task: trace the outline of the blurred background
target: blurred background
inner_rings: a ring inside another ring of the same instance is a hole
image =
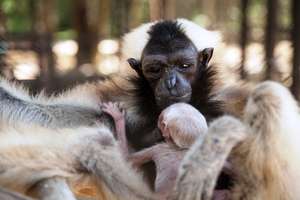
[[[233,83],[239,79],[255,83],[267,79],[279,81],[290,87],[298,99],[300,99],[300,0],[294,0],[157,0],[0,0],[0,73],[9,79],[15,79],[23,82],[30,87],[33,92],[39,91],[43,88],[48,92],[60,91],[73,85],[88,80],[104,79],[106,75],[120,72],[123,61],[120,52],[120,42],[123,34],[143,23],[159,19],[174,19],[180,17],[189,19],[211,30],[219,31],[223,36],[223,41],[216,50],[213,62],[220,67],[221,73],[226,83]]]

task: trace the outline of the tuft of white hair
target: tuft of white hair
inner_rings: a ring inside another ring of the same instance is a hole
[[[176,20],[181,26],[185,32],[186,36],[191,40],[196,47],[198,51],[200,51],[206,48],[214,48],[218,45],[221,40],[221,33],[214,31],[210,31],[204,28],[189,20],[180,18]],[[148,32],[151,26],[159,22],[158,20],[154,22],[146,23],[134,29],[123,37],[122,50],[122,55],[126,58],[131,58],[140,59],[144,48],[148,42],[149,38]]]

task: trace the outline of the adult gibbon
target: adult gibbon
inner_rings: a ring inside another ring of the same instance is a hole
[[[174,193],[176,199],[184,200],[193,199],[211,199],[218,178],[224,165],[227,155],[231,167],[230,174],[233,181],[222,196],[215,195],[214,199],[243,200],[264,200],[268,199],[277,200],[296,200],[300,198],[299,186],[300,170],[300,161],[299,157],[300,147],[300,123],[299,108],[297,103],[288,89],[278,83],[267,81],[256,86],[250,93],[244,109],[243,124],[230,119],[222,120],[218,119],[210,125],[211,132],[208,133],[207,142],[195,144],[190,151],[183,162],[182,167]],[[229,155],[229,150],[239,141],[240,141]],[[212,130],[215,125],[217,127]]]
[[[166,106],[176,102],[186,102],[191,104],[199,110],[209,120],[222,114],[222,103],[213,99],[213,92],[215,84],[215,69],[207,66],[213,54],[213,47],[218,39],[218,34],[206,30],[187,20],[180,19],[176,21],[163,21],[144,25],[128,34],[124,38],[124,48],[130,65],[138,74],[123,78],[109,78],[105,81],[91,84],[81,85],[56,97],[49,98],[41,96],[30,97],[26,91],[19,89],[4,81],[0,82],[0,112],[3,119],[10,122],[20,121],[28,123],[38,124],[47,127],[55,128],[62,127],[75,127],[81,125],[91,125],[98,121],[111,127],[112,119],[98,108],[101,102],[111,101],[123,103],[127,113],[126,125],[128,139],[135,148],[143,148],[163,139],[156,125],[159,114]]]
[[[163,21],[147,24],[124,36],[124,52],[131,55],[128,59],[129,64],[138,73],[127,77],[113,77],[101,82],[82,85],[55,97],[46,97],[42,95],[34,96],[29,96],[27,91],[18,86],[4,80],[0,81],[0,116],[5,128],[2,132],[7,134],[6,127],[16,127],[16,131],[23,141],[23,146],[30,148],[32,141],[36,137],[26,137],[29,132],[33,135],[45,132],[49,135],[51,131],[55,137],[63,134],[54,134],[65,128],[73,130],[75,135],[82,126],[94,127],[99,124],[111,132],[112,137],[114,130],[113,123],[110,116],[101,111],[101,103],[109,101],[121,102],[126,112],[126,129],[128,140],[134,149],[139,149],[150,146],[157,142],[162,140],[161,134],[156,125],[160,112],[167,106],[177,102],[184,102],[189,103],[199,110],[209,121],[222,114],[222,106],[220,102],[213,99],[215,73],[213,68],[207,67],[213,52],[212,48],[218,40],[218,34],[206,30],[187,20],[180,19],[175,21]],[[79,156],[80,162],[85,168],[94,173],[103,181],[108,189],[120,197],[130,199],[128,193],[137,198],[145,190],[138,190],[137,196],[133,191],[122,188],[118,181],[122,182],[123,178],[116,178],[110,181],[110,177],[127,177],[122,169],[112,172],[115,176],[110,175],[104,171],[108,168],[115,169],[115,164],[110,160],[118,160],[115,151],[119,150],[113,147],[110,154],[105,151],[101,151],[101,145],[96,145],[100,153],[94,153],[103,161],[96,162],[96,166],[90,167],[93,163],[93,159],[83,159],[87,157],[93,158],[94,154],[86,155],[89,151],[82,151],[86,154]],[[25,161],[19,162],[12,158],[9,165],[16,166],[21,170]],[[40,176],[32,181],[29,185],[23,184],[23,190],[46,177]],[[28,129],[18,128],[20,122],[27,125]],[[5,180],[3,185],[8,187],[12,185],[5,183],[6,179],[0,175],[0,181]],[[36,130],[30,126],[38,126],[45,127]],[[18,180],[24,183],[29,176],[24,176],[24,180]],[[53,173],[53,176],[62,176],[62,174]],[[17,158],[23,158],[22,154],[18,154]],[[58,152],[71,152],[69,149]],[[38,173],[31,170],[33,176]],[[24,173],[29,170],[24,166]],[[91,160],[92,164],[83,161]],[[9,167],[4,169],[10,173]],[[99,130],[100,138],[103,134]],[[31,159],[32,162],[39,159]],[[131,39],[135,38],[134,44]],[[109,154],[111,159],[106,158]],[[116,185],[120,186],[118,191]],[[50,158],[45,158],[48,162]],[[67,143],[68,139],[63,141]],[[130,53],[129,49],[134,53]]]
[[[212,56],[214,44],[218,38],[216,34],[208,31],[186,20],[179,19],[174,21],[160,21],[144,25],[124,37],[124,51],[131,67],[135,70],[137,74],[124,78],[108,78],[106,81],[82,85],[58,96],[49,98],[42,95],[31,98],[26,91],[17,86],[3,80],[0,84],[0,106],[1,120],[4,124],[1,130],[1,137],[16,132],[23,147],[31,148],[31,144],[40,139],[34,136],[45,131],[48,135],[58,133],[55,137],[60,138],[66,128],[76,136],[81,134],[80,126],[89,126],[96,132],[86,144],[84,140],[78,139],[79,145],[72,145],[75,151],[82,150],[71,159],[81,169],[89,171],[93,176],[102,181],[107,189],[121,199],[146,199],[157,198],[142,185],[140,179],[122,158],[116,146],[113,137],[114,127],[110,116],[101,111],[100,103],[110,101],[121,102],[126,110],[126,129],[128,140],[134,149],[142,149],[162,140],[161,134],[156,125],[160,112],[169,105],[178,102],[183,102],[191,104],[202,113],[209,122],[222,115],[226,111],[233,111],[226,105],[235,106],[232,102],[238,102],[229,95],[215,95],[215,89],[218,85],[215,81],[215,69],[207,66]],[[289,94],[286,89],[273,83],[265,83],[257,87],[247,100],[249,93],[241,92],[240,98],[248,102],[244,111],[243,124],[235,120],[215,121],[209,129],[212,133],[201,143],[196,143],[191,149],[183,163],[174,194],[178,194],[173,198],[182,199],[210,199],[217,178],[228,154],[236,143],[244,139],[234,150],[229,159],[233,166],[234,179],[233,180],[232,198],[243,199],[297,199],[296,182],[298,163],[296,156],[285,157],[286,153],[282,150],[281,146],[286,144],[296,153],[298,141],[295,132],[297,128],[298,114],[283,111],[294,109],[299,109],[290,95],[288,101],[282,102],[282,96]],[[31,185],[49,177],[33,175],[44,173],[26,169],[26,164],[29,158],[38,167],[39,160],[27,155],[27,151],[23,150],[16,157],[13,145],[7,146],[12,152],[7,160],[7,164],[2,166],[1,158],[6,158],[5,150],[1,151],[0,166],[5,173],[13,173],[13,166],[17,166],[23,172],[33,172],[31,176],[19,176],[15,183],[27,183],[29,177],[34,178]],[[73,168],[68,165],[64,168],[68,162],[68,155],[74,155],[70,149],[65,148],[59,161],[67,163],[55,163],[56,170],[66,172]],[[204,170],[202,176],[189,176],[185,174],[200,172],[194,168]],[[249,136],[245,139],[243,135],[245,128],[240,126],[250,126]],[[33,152],[32,156],[43,150],[43,145],[39,145]],[[226,130],[218,143],[214,136],[223,133],[219,130]],[[236,127],[233,132],[227,129],[232,123]],[[18,123],[26,123],[26,128],[18,128]],[[52,176],[68,176],[53,171]],[[0,175],[0,181],[8,180],[7,176]],[[208,159],[203,160],[198,156],[207,154]],[[207,166],[218,166],[209,172]],[[209,185],[206,190],[201,189],[204,183]],[[275,91],[279,88],[284,95],[279,94]],[[64,140],[65,147],[69,146],[68,140]],[[47,161],[51,161],[52,156],[46,157]],[[23,184],[23,190],[30,185]],[[216,141],[220,148],[213,145]],[[134,180],[127,174],[133,174]],[[217,99],[218,96],[227,98]],[[76,168],[75,173],[81,172]],[[260,95],[259,91],[266,91]],[[42,126],[36,129],[31,127]],[[228,138],[232,141],[227,144]],[[98,126],[102,127],[97,132]],[[267,102],[279,102],[271,104]],[[209,163],[200,164],[205,161]],[[1,184],[5,186],[10,184]]]

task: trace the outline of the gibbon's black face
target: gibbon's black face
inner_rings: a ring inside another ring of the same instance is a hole
[[[146,79],[154,92],[156,103],[162,109],[176,102],[188,102],[191,100],[192,92],[192,86],[198,75],[202,70],[206,68],[209,61],[212,56],[213,50],[212,48],[207,48],[200,52],[199,53],[194,45],[185,34],[177,22],[169,21],[156,23],[149,31],[150,38],[143,51],[142,56],[140,61],[132,58],[128,59],[130,66],[142,77]]]

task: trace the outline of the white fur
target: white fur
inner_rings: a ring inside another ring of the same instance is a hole
[[[13,126],[7,126],[2,123],[0,133],[0,169],[2,170],[0,174],[0,185],[20,192],[24,192],[37,182],[51,177],[58,176],[69,178],[70,181],[75,181],[83,175],[76,170],[76,166],[79,165],[78,157],[89,142],[95,139],[108,137],[113,138],[112,134],[106,127],[100,126],[95,128],[81,127],[74,129],[67,129],[53,130],[31,125],[20,124],[16,124]]]
[[[255,178],[263,181],[255,183],[260,191],[256,191],[255,195],[252,199],[277,199],[281,199],[296,200],[300,199],[299,186],[300,188],[300,161],[299,157],[300,151],[300,120],[299,109],[297,103],[294,99],[289,90],[280,84],[272,81],[267,81],[258,85],[249,98],[245,110],[244,121],[249,124],[252,130],[252,135],[245,143],[244,148],[248,148],[248,153],[241,159],[244,161],[246,168],[241,168],[245,171],[250,170]],[[241,149],[240,152],[247,152],[245,149]],[[262,177],[268,177],[265,179]]]
[[[150,27],[160,21],[155,21],[157,22],[152,22],[144,24],[131,31],[131,32],[126,34],[123,38],[122,51],[122,55],[126,58],[130,58],[141,59],[142,52],[149,39],[148,30],[149,32]],[[217,32],[209,31],[205,29],[191,21],[184,19],[177,19],[177,20],[185,31],[186,36],[193,42],[199,52],[205,48],[209,48],[211,47],[215,48],[221,40],[221,35]]]
[[[50,105],[64,104],[80,106],[93,109],[98,109],[99,105],[99,97],[97,97],[96,86],[91,84],[86,84],[78,86],[61,94],[54,96],[55,95],[49,96],[45,96],[43,92],[36,96],[30,96],[27,89],[25,89],[22,85],[18,85],[5,79],[0,76],[0,87],[4,88],[13,96],[17,98],[25,101],[39,104]]]

